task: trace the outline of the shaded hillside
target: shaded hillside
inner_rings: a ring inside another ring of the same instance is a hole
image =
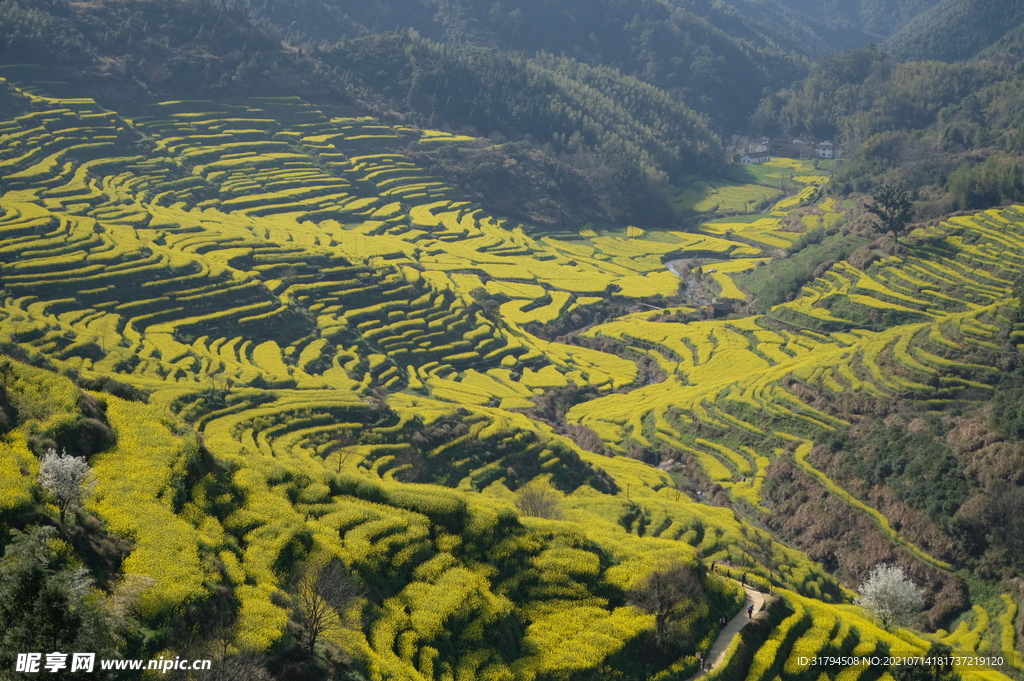
[[[725,170],[721,145],[702,117],[650,85],[607,68],[592,68],[568,59],[545,56],[527,60],[484,48],[455,48],[407,36],[389,35],[354,40],[321,53],[324,62],[339,69],[347,68],[354,89],[383,110],[408,110],[424,125],[444,124],[489,135],[496,140],[528,138],[544,144],[560,162],[581,174],[574,193],[595,196],[603,218],[615,222],[631,220],[646,224],[671,221],[672,215],[666,196],[666,184],[687,175],[718,176]],[[434,161],[444,167],[446,160],[459,164],[453,157],[434,155]]]
[[[890,36],[897,32],[911,21],[919,14],[937,4],[940,0],[835,0],[823,3],[812,0],[779,0],[781,4],[829,24],[858,29],[875,38]]]
[[[343,85],[311,61],[283,48],[278,37],[258,26],[241,10],[215,0],[187,0],[183,2],[120,2],[70,3],[65,0],[48,0],[38,3],[5,3],[0,9],[0,60],[5,65],[41,67],[21,75],[31,80],[45,81],[67,96],[93,96],[126,113],[134,111],[156,93],[166,96],[236,96],[242,94],[318,95],[327,100],[346,102]]]
[[[985,53],[989,56],[1008,50],[1019,59],[1022,55],[1019,38],[1024,16],[1024,9],[1018,3],[999,0],[945,0],[920,13],[884,43],[884,48],[903,61],[933,59],[951,62],[973,58]]]
[[[418,0],[396,4],[352,6],[332,0],[306,0],[285,5],[255,1],[245,3],[255,16],[269,19],[283,37],[331,46],[340,39],[410,29],[433,41],[451,45],[473,45],[529,55],[541,52],[566,56],[590,65],[614,67],[668,91],[688,105],[709,116],[719,133],[741,127],[764,87],[777,86],[803,73],[806,66],[800,55],[819,54],[834,48],[837,37],[842,48],[863,44],[838,32],[831,34],[824,26],[775,4],[739,3],[738,9],[704,1],[687,3],[593,0],[585,3],[516,1],[500,3],[453,2],[436,5]]]

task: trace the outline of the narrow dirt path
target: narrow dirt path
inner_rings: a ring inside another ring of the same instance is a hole
[[[748,617],[747,610],[748,606],[754,605],[753,615],[757,616],[762,610],[767,599],[774,600],[774,596],[767,596],[747,585],[744,585],[746,599],[738,614],[728,621],[726,625],[716,638],[710,650],[705,653],[705,659],[710,660],[710,667],[692,676],[688,681],[698,679],[723,664],[726,650],[739,631],[749,623],[752,619]]]

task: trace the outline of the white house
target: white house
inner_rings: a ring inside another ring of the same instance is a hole
[[[761,152],[743,154],[740,160],[745,164],[762,164],[766,162],[771,161],[772,157],[765,151]]]
[[[836,157],[835,148],[831,141],[826,141],[817,145],[817,153],[818,157],[830,159]]]

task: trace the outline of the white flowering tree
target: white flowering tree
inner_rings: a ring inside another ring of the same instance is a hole
[[[95,487],[96,481],[93,477],[89,466],[84,457],[74,457],[63,451],[59,454],[54,448],[49,448],[41,460],[38,480],[42,487],[52,494],[56,500],[60,515],[60,522],[63,527],[67,509],[73,505],[78,505]]]
[[[858,603],[869,610],[880,620],[883,627],[888,630],[895,626],[903,626],[911,622],[924,606],[922,590],[907,577],[902,568],[891,564],[878,564],[873,568],[866,581],[861,584]]]

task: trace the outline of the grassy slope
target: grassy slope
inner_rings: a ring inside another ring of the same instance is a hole
[[[264,650],[282,636],[289,616],[277,596],[297,560],[337,555],[367,583],[366,629],[351,621],[333,636],[372,675],[443,679],[456,670],[499,678],[565,678],[604,666],[633,675],[658,671],[683,679],[694,663],[686,657],[640,673],[629,660],[653,620],[624,601],[631,587],[669,561],[727,560],[788,589],[800,616],[777,632],[780,647],[822,648],[821,631],[847,619],[846,593],[818,566],[727,511],[676,494],[672,477],[631,459],[593,455],[522,412],[554,388],[573,384],[606,396],[574,406],[567,419],[591,428],[613,452],[652,447],[693,462],[744,513],[768,513],[759,490],[768,465],[785,457],[876,527],[903,556],[942,576],[949,567],[905,538],[865,502],[834,485],[807,461],[808,451],[842,421],[796,397],[801,383],[841,393],[910,394],[937,403],[986,389],[985,379],[956,360],[963,349],[995,346],[1024,223],[1015,209],[944,223],[900,258],[884,259],[866,271],[839,266],[763,317],[682,325],[649,320],[650,312],[596,326],[587,335],[634,346],[660,363],[667,380],[637,388],[637,365],[614,355],[535,338],[521,326],[604,301],[673,296],[679,282],[661,267],[662,257],[697,256],[727,266],[792,239],[778,222],[737,223],[732,233],[667,233],[656,239],[593,236],[585,240],[537,239],[480,211],[396,153],[397,132],[371,119],[332,119],[297,99],[253,99],[241,106],[171,101],[127,122],[87,101],[55,101],[8,92],[30,115],[2,122],[5,195],[0,226],[4,305],[0,329],[27,354],[86,377],[112,376],[150,393],[151,407],[111,400],[109,414],[119,442],[94,458],[100,492],[89,507],[111,532],[136,538],[123,570],[157,580],[143,604],[150,618],[205,598],[214,582],[227,585],[239,602],[235,646]],[[564,522],[516,517],[510,492],[539,474],[563,491]],[[19,471],[7,508],[15,514],[31,503],[32,454],[5,449],[7,469]],[[167,409],[199,430],[220,468],[186,476],[193,452]],[[840,645],[878,651],[889,635],[857,618]],[[184,559],[170,573],[160,548],[171,531]],[[874,313],[891,316],[875,330],[848,331]],[[478,301],[480,287],[500,306],[500,315]],[[168,487],[179,491],[171,507],[157,500]],[[444,134],[407,131],[444,145]],[[752,680],[775,668],[756,661]],[[926,381],[942,370],[938,389]],[[925,645],[907,632],[907,646]],[[122,500],[135,494],[129,515]]]

